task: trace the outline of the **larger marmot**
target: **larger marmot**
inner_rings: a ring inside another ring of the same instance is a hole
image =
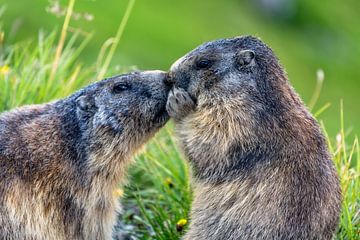
[[[202,45],[177,61],[171,68],[170,77],[176,88],[169,95],[167,107],[169,113],[175,120],[178,134],[185,153],[193,167],[196,185],[189,229],[184,238],[190,240],[235,239],[331,239],[337,227],[341,205],[341,193],[336,171],[328,151],[326,142],[319,126],[288,82],[287,77],[271,49],[258,39],[248,36],[210,42]]]
[[[15,240],[38,240],[111,239],[118,206],[118,202],[114,192],[123,179],[128,165],[133,155],[169,119],[165,107],[168,89],[163,82],[166,76],[165,72],[155,71],[132,73],[111,78],[95,83],[79,91],[67,98],[47,104],[27,106],[0,115],[0,239]]]

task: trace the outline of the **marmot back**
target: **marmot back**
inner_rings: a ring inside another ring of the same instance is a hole
[[[168,116],[165,110],[168,89],[163,83],[166,73],[158,71],[139,72],[117,76],[93,84],[64,99],[46,104],[23,107],[0,115],[0,239],[32,239],[52,239],[56,240],[67,239],[111,239],[113,225],[116,219],[116,211],[119,206],[114,192],[125,176],[126,168],[135,152],[166,123]]]
[[[258,39],[248,36],[236,38],[213,41],[202,45],[177,61],[170,69],[171,83],[175,84],[175,89],[170,92],[167,105],[168,113],[175,119],[177,131],[184,151],[193,167],[195,180],[195,196],[190,217],[191,223],[185,238],[190,240],[207,239],[331,239],[337,227],[341,205],[341,193],[335,168],[328,151],[325,139],[318,124],[308,111],[289,83],[283,70],[271,49]]]

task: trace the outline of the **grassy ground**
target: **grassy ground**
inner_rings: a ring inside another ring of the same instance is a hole
[[[0,29],[0,111],[4,111],[20,105],[45,102],[66,96],[82,86],[96,80],[102,72],[110,73],[125,71],[128,69],[109,69],[105,59],[112,59],[111,52],[101,53],[98,57],[98,61],[94,60],[95,64],[82,64],[79,60],[79,56],[89,40],[89,36],[85,36],[76,31],[68,36],[63,36],[68,32],[65,23],[63,31],[50,33],[39,33],[38,38],[30,42],[19,42],[4,44],[3,37],[5,33]],[[146,147],[144,153],[138,156],[135,163],[129,172],[129,184],[125,186],[122,201],[126,207],[122,219],[127,225],[122,227],[137,239],[179,239],[187,227],[188,214],[191,204],[192,194],[189,180],[190,170],[188,165],[179,152],[174,138],[172,122],[170,122]],[[360,239],[360,154],[358,139],[350,136],[345,130],[344,121],[344,114],[340,107],[338,115],[341,123],[340,132],[335,139],[328,137],[329,147],[340,176],[343,193],[343,208],[338,232],[337,239]],[[322,122],[325,132],[326,122]],[[121,36],[121,26],[118,32]],[[317,115],[322,113],[317,111]]]

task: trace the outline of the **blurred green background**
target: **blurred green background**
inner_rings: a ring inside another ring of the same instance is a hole
[[[318,119],[323,119],[331,137],[335,136],[340,128],[340,98],[344,101],[345,124],[349,133],[354,134],[359,132],[360,111],[358,93],[360,89],[360,0],[331,0],[325,1],[303,0],[228,0],[224,1],[214,0],[201,1],[187,0],[178,1],[168,0],[137,0],[111,65],[130,66],[134,65],[141,69],[158,69],[167,70],[174,61],[203,42],[215,39],[251,34],[259,37],[272,47],[284,66],[294,87],[307,104],[310,100],[316,84],[316,70],[320,68],[325,71],[325,80],[321,96],[314,109],[318,110],[326,103],[331,102],[330,108],[320,115]],[[41,28],[48,32],[56,28],[61,29],[64,18],[61,8],[66,8],[68,1],[24,0],[0,0],[0,6],[7,6],[0,18],[6,33],[5,41],[10,42],[36,38]],[[94,36],[80,58],[86,63],[95,62],[101,47],[107,39],[114,36],[124,13],[128,1],[120,0],[77,0],[74,9],[75,13],[69,25],[75,29],[79,28],[86,33],[94,32]]]

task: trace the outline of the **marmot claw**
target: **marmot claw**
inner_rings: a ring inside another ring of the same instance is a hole
[[[166,110],[168,111],[169,116],[173,118],[175,121],[179,121],[190,113],[195,110],[195,104],[188,93],[183,89],[174,87],[170,92],[168,98],[166,106]]]

